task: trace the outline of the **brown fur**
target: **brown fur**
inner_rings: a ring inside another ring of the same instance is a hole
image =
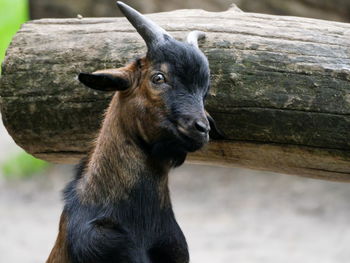
[[[47,259],[46,263],[70,263],[70,262],[67,249],[66,228],[66,217],[64,213],[63,212],[60,219],[59,232],[59,233],[55,243],[54,247],[51,252],[48,259]]]
[[[122,199],[127,199],[129,191],[138,180],[139,171],[151,168],[166,176],[159,177],[158,188],[161,206],[166,206],[170,205],[167,174],[170,167],[154,163],[144,152],[140,151],[135,142],[136,135],[141,136],[144,141],[148,143],[156,140],[160,136],[157,125],[164,117],[166,113],[165,107],[159,95],[161,91],[154,89],[149,83],[151,75],[155,72],[144,57],[139,63],[135,62],[123,68],[100,70],[96,72],[113,74],[128,79],[132,86],[124,91],[116,92],[106,112],[101,129],[95,142],[94,148],[89,155],[87,164],[83,173],[83,177],[79,182],[78,189],[81,200],[87,204],[115,201]],[[66,218],[62,213],[60,224],[59,235],[47,263],[69,263],[66,244]],[[162,68],[166,71],[167,67],[163,64]]]
[[[140,135],[144,141],[149,142],[155,140],[159,135],[157,132],[157,124],[165,113],[163,104],[159,95],[159,91],[152,88],[149,84],[150,72],[147,60],[144,58],[141,62],[141,71],[134,62],[126,67],[118,69],[110,69],[97,71],[97,73],[112,73],[120,76],[122,74],[132,83],[132,87],[125,91],[118,92],[114,95],[110,104],[106,112],[102,127],[95,143],[95,147],[89,157],[89,161],[84,174],[84,178],[81,182],[79,187],[82,199],[88,202],[92,201],[97,202],[127,198],[127,191],[134,185],[138,178],[135,177],[141,169],[147,169],[150,165],[150,161],[144,153],[140,152],[134,140],[136,135]],[[161,188],[160,191],[164,199],[164,192]]]

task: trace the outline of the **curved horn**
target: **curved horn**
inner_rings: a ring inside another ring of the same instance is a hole
[[[205,33],[201,31],[193,31],[189,33],[187,37],[187,42],[192,45],[193,45],[198,48],[198,40],[204,39],[205,37]]]
[[[168,33],[162,28],[149,19],[144,16],[134,9],[124,3],[120,1],[116,1],[118,6],[121,11],[138,32],[145,41],[147,45],[148,49],[150,49],[159,43],[165,40],[165,35],[172,38],[170,34]]]

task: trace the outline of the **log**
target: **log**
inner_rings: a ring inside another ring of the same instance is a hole
[[[138,10],[142,13],[159,12],[169,11],[174,9],[193,8],[200,7],[209,11],[221,11],[226,10],[232,2],[236,4],[244,11],[279,15],[288,15],[308,17],[345,22],[350,22],[350,1],[346,0],[252,0],[195,0],[187,1],[169,0],[165,1],[157,0],[126,0],[125,2]],[[74,17],[78,14],[85,16],[99,17],[104,16],[109,17],[122,16],[119,10],[115,10],[115,1],[95,0],[74,1],[68,0],[29,0],[30,5],[30,15],[32,19],[52,17],[69,18]]]
[[[180,10],[148,16],[180,40],[191,30],[201,30],[207,32],[207,39],[200,45],[210,61],[212,77],[212,89],[205,105],[226,135],[225,140],[211,142],[201,151],[190,155],[189,161],[207,164],[236,166],[332,180],[350,181],[350,24],[312,19],[245,13],[233,6],[229,11],[217,13],[200,10]],[[32,21],[25,24],[13,39],[2,67],[0,97],[2,118],[8,131],[18,145],[34,156],[49,161],[63,163],[74,163],[86,153],[99,128],[103,113],[112,95],[87,89],[77,81],[77,73],[90,72],[98,69],[122,66],[130,60],[145,53],[145,45],[141,38],[124,18],[79,18],[73,19],[47,19]]]
[[[233,0],[242,10],[250,12],[257,12],[261,13],[281,15],[290,16],[290,15],[297,16],[316,18],[338,21],[343,22],[350,22],[350,1],[346,0],[258,0],[260,1],[252,0]]]

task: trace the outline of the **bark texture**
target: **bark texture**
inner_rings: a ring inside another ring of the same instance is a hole
[[[350,22],[350,1],[346,0],[261,0],[257,1],[255,0],[233,0],[233,2],[239,6],[242,10],[250,12],[254,12],[271,14],[282,15],[296,16],[317,18],[337,21],[346,22]]]
[[[165,13],[153,14],[149,16],[177,38],[183,39],[190,30],[201,30],[207,32],[207,38],[200,46],[209,59],[212,75],[212,87],[206,107],[227,136],[227,140],[211,142],[204,150],[190,156],[190,160],[196,162],[239,166],[334,180],[350,180],[350,24],[310,19],[245,13],[234,7],[225,12],[216,13],[199,10],[181,10]],[[44,19],[26,23],[14,38],[3,64],[0,93],[2,117],[5,125],[17,144],[36,157],[55,162],[75,162],[85,154],[98,130],[103,113],[112,95],[87,89],[77,81],[77,73],[90,72],[99,69],[122,66],[130,60],[145,53],[145,45],[141,38],[124,18],[84,18],[80,19]]]
[[[281,15],[288,15],[317,18],[345,22],[350,22],[350,1],[346,0],[195,0],[187,1],[169,0],[165,1],[161,0],[125,0],[124,2],[135,8],[143,13],[171,11],[170,10],[187,8],[202,8],[209,11],[221,11],[226,10],[233,3],[237,4],[243,11]],[[115,1],[99,0],[86,0],[82,1],[60,0],[30,0],[31,17],[34,19],[51,17],[64,18],[74,17],[78,14],[88,17],[88,16],[97,17],[121,16],[121,13],[116,8]]]

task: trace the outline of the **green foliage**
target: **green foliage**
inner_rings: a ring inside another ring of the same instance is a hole
[[[28,0],[0,0],[0,64],[4,58],[6,50],[11,40],[14,35],[18,30],[20,28],[21,24],[28,20]],[[1,171],[5,177],[27,177],[32,175],[43,171],[48,167],[48,163],[42,161],[35,158],[30,155],[23,152],[9,159],[0,166]],[[1,67],[0,70],[1,73]]]
[[[21,24],[28,20],[28,0],[0,0],[0,64],[4,57],[7,48],[11,40],[14,35],[19,29]]]
[[[1,171],[4,176],[8,178],[15,178],[13,177],[22,178],[26,178],[39,173],[43,172],[49,167],[49,163],[43,161],[35,158],[32,156],[24,152],[12,157],[3,163],[1,165]]]

